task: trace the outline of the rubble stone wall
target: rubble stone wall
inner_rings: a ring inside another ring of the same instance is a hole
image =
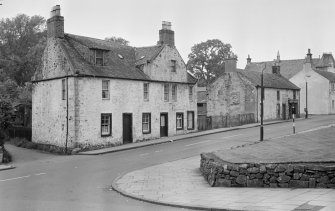
[[[335,188],[335,163],[276,163],[231,163],[219,160],[211,153],[201,154],[201,160],[200,169],[204,177],[212,187],[254,187],[277,188]]]

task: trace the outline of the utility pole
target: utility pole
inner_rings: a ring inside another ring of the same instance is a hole
[[[260,134],[260,141],[263,141],[264,137],[263,121],[264,111],[264,107],[263,103],[264,97],[264,86],[263,82],[264,78],[263,76],[263,72],[266,68],[266,63],[264,63],[264,66],[261,73],[261,117]]]

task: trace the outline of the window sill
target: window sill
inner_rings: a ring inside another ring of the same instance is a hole
[[[112,134],[107,134],[105,135],[101,134],[101,137],[110,137],[111,135]]]
[[[145,132],[144,131],[141,133],[146,134],[151,134],[151,131]]]
[[[110,100],[110,98],[102,98],[102,100]]]
[[[176,128],[176,130],[183,130],[185,128]]]

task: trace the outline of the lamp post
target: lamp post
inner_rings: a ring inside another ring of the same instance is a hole
[[[308,84],[307,80],[309,76],[310,78],[310,75],[306,75],[305,77],[306,85],[305,84],[306,90],[306,102],[305,115],[306,120],[308,117]]]
[[[266,68],[266,63],[264,63],[264,67],[262,68],[261,77],[261,117],[260,134],[260,141],[263,141],[264,137],[263,121],[264,111],[264,107],[263,103],[264,97],[264,89],[263,80],[264,80],[263,76],[263,72]]]

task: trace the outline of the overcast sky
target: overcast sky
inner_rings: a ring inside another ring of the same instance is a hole
[[[61,5],[61,13],[65,20],[65,32],[80,35],[103,39],[112,36],[122,37],[129,41],[131,46],[137,47],[155,45],[158,39],[158,33],[162,21],[172,21],[172,28],[175,32],[176,46],[186,63],[192,46],[203,41],[216,38],[232,45],[234,53],[238,55],[238,68],[244,68],[246,64],[246,59],[249,53],[253,61],[267,61],[275,59],[278,49],[282,60],[291,59],[303,59],[310,47],[314,58],[325,52],[335,52],[335,0],[329,0],[190,0],[93,0],[89,1],[83,0],[0,0],[0,18],[10,18],[20,13],[30,15],[40,15],[48,19],[51,7],[57,4]]]

